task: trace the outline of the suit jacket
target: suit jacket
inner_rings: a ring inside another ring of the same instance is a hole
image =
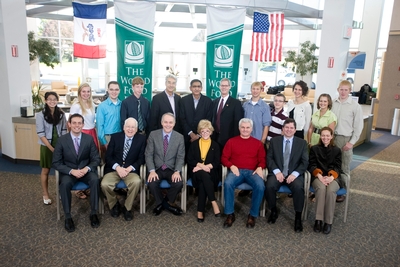
[[[219,143],[223,147],[228,140],[232,137],[239,135],[239,127],[238,122],[243,118],[244,114],[242,106],[240,101],[229,96],[223,107],[220,118],[220,133],[216,136],[218,136],[216,140],[214,135],[213,139]],[[220,98],[218,98],[213,101],[213,127],[216,129],[215,123],[216,121]]]
[[[125,168],[132,165],[135,169],[134,173],[140,174],[140,166],[145,163],[144,156],[145,149],[146,143],[146,136],[139,134],[135,134],[131,143],[131,145],[125,160],[124,162],[123,158],[123,154],[125,143],[125,132],[116,133],[111,135],[111,139],[107,149],[106,156],[106,163],[104,173],[106,174],[114,171],[112,168],[115,163],[119,164],[120,166]]]
[[[157,130],[152,131],[149,136],[145,152],[145,159],[148,171],[153,170],[157,170],[165,163],[169,169],[176,171],[176,170],[181,172],[184,164],[185,152],[184,140],[182,135],[176,131],[172,131],[169,142],[166,154],[164,157],[163,138],[164,140],[162,128]]]
[[[168,98],[165,91],[154,96],[152,100],[150,120],[150,131],[162,128],[161,121],[162,115],[169,112],[174,114],[176,123],[175,122],[174,130],[180,133],[181,132],[180,121],[180,105],[181,97],[175,93],[174,95],[175,107],[175,113],[174,113]]]
[[[97,173],[97,168],[100,163],[100,159],[98,150],[94,142],[93,137],[87,134],[83,133],[81,135],[80,148],[79,146],[78,156],[76,153],[73,141],[70,133],[67,133],[59,138],[56,145],[55,149],[53,153],[53,159],[52,163],[53,167],[61,173],[68,175],[71,169],[82,169],[87,166],[92,170],[90,171]]]
[[[188,152],[187,159],[189,174],[193,179],[192,179],[194,187],[197,187],[196,173],[193,173],[193,168],[200,162],[206,165],[211,163],[213,167],[211,170],[210,175],[212,180],[214,184],[214,189],[217,189],[219,180],[218,170],[220,166],[220,161],[221,155],[220,151],[219,144],[214,141],[212,141],[211,145],[207,154],[204,163],[201,158],[201,154],[199,144],[199,139],[191,143],[190,147]]]
[[[138,122],[138,98],[134,95],[132,95],[122,101],[121,106],[120,114],[121,122],[121,129],[123,129],[124,123],[126,119],[130,117],[135,118]],[[145,130],[147,134],[149,132],[150,120],[150,103],[147,99],[142,96],[140,96],[139,100],[140,100],[142,117],[144,121],[145,125],[145,129],[141,129],[141,130]]]
[[[291,151],[289,162],[288,170],[288,174],[290,174],[294,171],[297,171],[302,176],[308,167],[308,151],[307,142],[303,139],[294,136]],[[267,154],[268,176],[274,175],[273,170],[276,169],[283,170],[284,159],[283,158],[283,136],[273,137],[270,141],[270,145]]]
[[[206,96],[201,95],[196,109],[194,108],[194,104],[193,95],[189,94],[181,99],[180,116],[181,123],[182,129],[182,133],[185,137],[185,141],[188,142],[191,138],[187,135],[191,131],[197,135],[197,127],[200,120],[205,119],[212,121],[212,100]]]

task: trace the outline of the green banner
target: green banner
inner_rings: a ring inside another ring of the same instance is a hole
[[[232,97],[236,98],[238,89],[238,77],[242,39],[244,24],[237,24],[244,21],[245,15],[245,9],[233,9],[231,10],[212,7],[207,7],[207,22],[208,28],[206,62],[206,88],[207,96],[213,99],[218,98],[220,95],[219,85],[222,78],[227,78],[231,81],[232,85],[230,93]]]
[[[132,85],[132,79],[137,76],[142,77],[145,82],[143,92],[144,97],[151,101],[152,93],[152,73],[153,51],[154,32],[155,10],[155,4],[144,2],[115,2],[115,16],[116,34],[117,56],[117,80],[120,84],[121,90],[119,97],[122,100],[133,94]]]

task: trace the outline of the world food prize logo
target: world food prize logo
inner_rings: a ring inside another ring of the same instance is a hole
[[[214,54],[214,67],[232,68],[233,67],[234,53],[234,45],[215,45]]]
[[[143,41],[135,41],[125,40],[125,50],[124,63],[127,64],[143,64],[145,63],[144,56],[144,50],[145,42]]]

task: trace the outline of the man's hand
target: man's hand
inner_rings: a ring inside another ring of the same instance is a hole
[[[190,138],[190,142],[194,142],[196,140],[200,138],[199,135],[196,134],[192,132],[189,136],[190,136],[191,140]]]
[[[348,151],[353,148],[353,144],[352,144],[348,142],[347,142],[345,146],[342,147],[343,152],[344,151]]]
[[[298,177],[293,176],[295,175],[290,174],[287,178],[286,181],[289,185],[291,183]]]
[[[235,165],[233,165],[230,167],[230,171],[231,170],[234,175],[235,173],[235,176],[239,176],[240,175],[239,170]]]
[[[130,169],[130,167],[124,168],[120,166],[119,165],[116,169],[117,172],[120,178],[125,178],[130,172],[131,167]]]
[[[283,182],[285,178],[284,177],[282,172],[280,172],[275,175],[277,180],[281,183]]]
[[[152,171],[149,173],[148,182],[156,181],[154,180],[159,180],[159,178],[156,172],[154,171]]]
[[[175,172],[174,172],[171,178],[172,182],[178,182],[182,180],[180,174],[180,173],[181,172],[177,171]]]
[[[79,179],[86,175],[89,169],[86,167],[82,169],[75,169],[77,170],[73,169],[71,172],[71,176],[72,175],[78,179]]]
[[[263,174],[262,169],[263,168],[259,167],[253,172],[253,175],[256,174],[262,178],[263,178]]]

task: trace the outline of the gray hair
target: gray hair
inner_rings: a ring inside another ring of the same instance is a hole
[[[169,116],[173,117],[174,121],[175,122],[176,122],[175,115],[173,113],[169,112],[168,112],[166,113],[165,113],[162,115],[161,122],[163,121],[164,117],[168,115]]]
[[[227,81],[230,87],[231,85],[232,87],[230,79],[226,78],[224,78],[220,80],[220,83],[224,82],[222,81]]]
[[[128,122],[132,122],[131,121],[134,123],[134,127],[136,128],[138,127],[138,123],[136,119],[131,117],[127,118],[124,122],[124,126],[126,126]]]
[[[172,74],[168,74],[167,76],[166,74],[165,81],[166,83],[168,79],[171,78],[175,80],[175,83],[177,81],[177,77],[176,76]]]
[[[242,123],[250,123],[252,129],[253,127],[253,121],[251,119],[247,118],[242,118],[239,122],[239,129]]]

